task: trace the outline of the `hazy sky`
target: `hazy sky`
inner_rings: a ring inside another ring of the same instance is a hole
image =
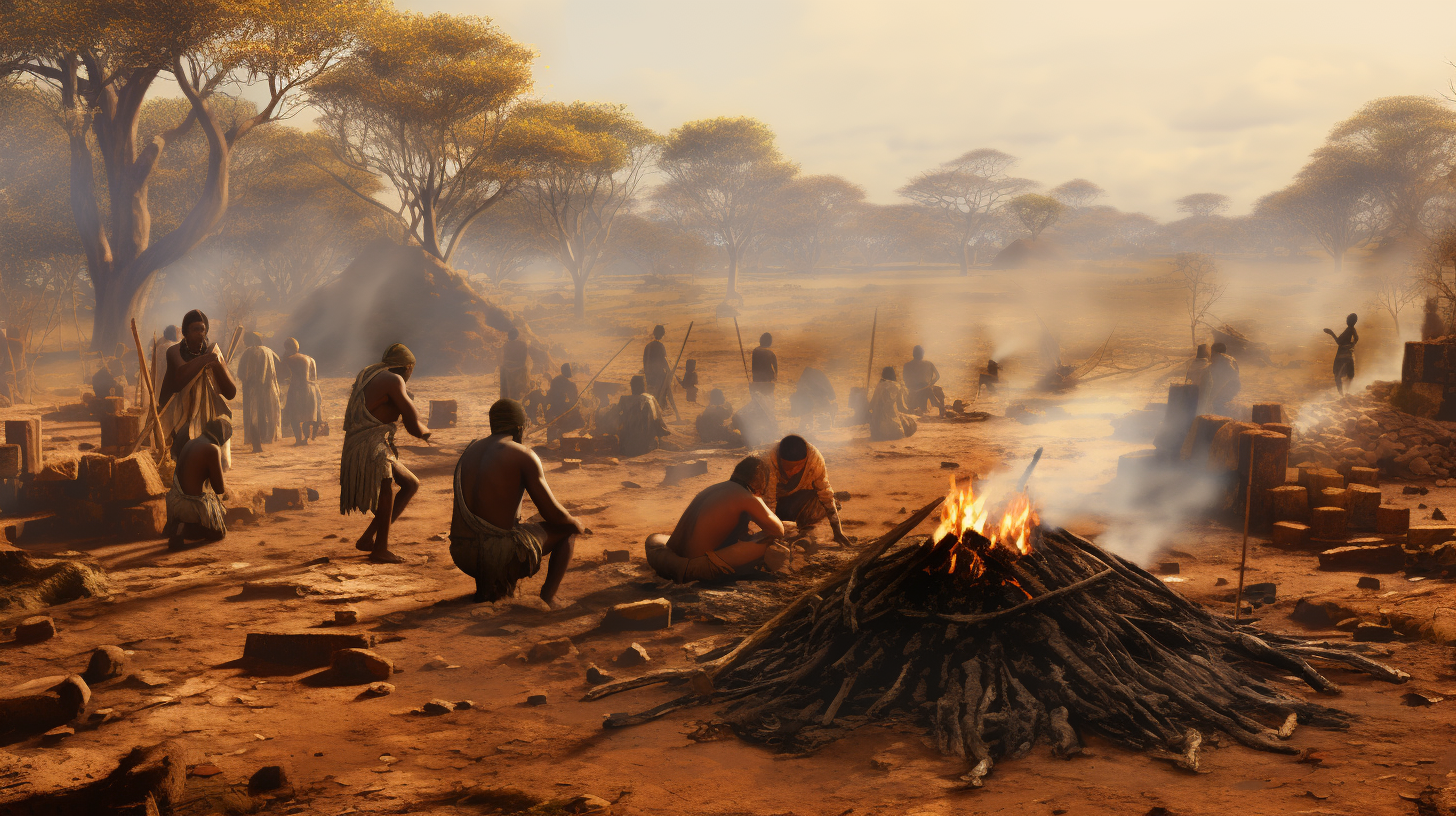
[[[1172,200],[1189,192],[1229,193],[1241,213],[1260,195],[1285,183],[1333,124],[1373,97],[1403,94],[1450,94],[1456,56],[1456,2],[1294,2],[1042,0],[1033,3],[881,0],[395,0],[403,8],[489,16],[514,38],[539,50],[535,91],[545,99],[625,102],[647,125],[665,131],[693,118],[747,114],[768,123],[778,135],[781,149],[810,173],[838,173],[866,187],[872,201],[895,202],[894,190],[913,174],[977,147],[995,147],[1022,158],[1016,172],[1051,186],[1079,175],[1100,183],[1111,194],[1103,203],[1173,218]]]

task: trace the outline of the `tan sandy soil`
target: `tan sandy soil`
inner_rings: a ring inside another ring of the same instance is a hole
[[[870,727],[809,757],[783,757],[733,738],[703,741],[690,738],[713,710],[684,711],[635,729],[603,730],[605,714],[646,709],[675,693],[659,687],[583,704],[585,666],[592,661],[622,678],[642,670],[612,667],[611,660],[634,640],[649,650],[652,668],[687,664],[686,643],[745,631],[799,584],[847,556],[832,551],[789,583],[741,586],[741,592],[667,587],[644,567],[640,544],[648,533],[668,529],[695,490],[726,476],[738,452],[693,452],[690,406],[674,431],[688,448],[565,472],[548,460],[550,485],[590,526],[561,591],[562,608],[548,613],[532,605],[541,577],[524,582],[520,600],[471,605],[471,581],[452,566],[446,544],[453,454],[482,432],[494,380],[457,377],[412,382],[417,399],[459,398],[461,426],[437,432],[430,449],[409,439],[403,456],[425,484],[393,534],[406,565],[369,565],[351,546],[366,520],[338,515],[336,473],[346,379],[324,384],[335,435],[305,449],[277,444],[258,457],[238,446],[229,478],[241,488],[306,483],[322,493],[318,504],[234,530],[225,542],[175,554],[158,542],[40,541],[34,550],[89,550],[112,570],[116,595],[53,608],[60,635],[35,646],[0,645],[0,674],[8,684],[82,669],[93,647],[116,643],[134,651],[134,667],[171,680],[155,690],[100,684],[91,706],[115,708],[123,717],[45,749],[32,739],[0,749],[0,783],[28,790],[95,779],[131,746],[175,737],[223,772],[209,784],[242,783],[260,765],[284,764],[295,784],[294,798],[270,803],[268,813],[483,813],[484,805],[455,805],[469,788],[515,788],[547,801],[595,793],[623,814],[1151,813],[1413,813],[1410,797],[1456,771],[1450,701],[1419,709],[1401,703],[1412,687],[1456,697],[1450,649],[1407,638],[1390,645],[1389,660],[1414,676],[1404,687],[1332,670],[1346,692],[1331,703],[1360,716],[1348,733],[1301,728],[1291,744],[1319,752],[1312,763],[1224,744],[1203,757],[1208,774],[1194,776],[1093,738],[1088,757],[1059,762],[1044,748],[998,766],[982,791],[959,790],[960,762],[938,755],[912,727]],[[780,414],[799,371],[810,362],[824,367],[842,395],[863,379],[872,309],[880,307],[877,366],[902,362],[915,342],[925,343],[952,396],[971,398],[975,371],[995,344],[1020,334],[1029,341],[1009,365],[1007,389],[978,403],[999,416],[1033,376],[1036,320],[1018,301],[1026,290],[1043,318],[1062,327],[1067,358],[1089,355],[1115,327],[1116,360],[1127,367],[1187,351],[1177,291],[1142,269],[1087,277],[992,272],[966,278],[928,267],[891,276],[844,274],[805,281],[749,275],[740,326],[750,349],[761,331],[773,330],[787,384],[779,388]],[[1038,482],[1084,498],[1070,528],[1095,535],[1107,522],[1094,511],[1119,455],[1146,445],[1111,438],[1109,417],[1162,398],[1169,369],[1100,381],[1046,403],[1066,405],[1073,418],[1031,426],[999,418],[975,425],[926,420],[919,435],[896,443],[870,443],[863,428],[815,432],[835,487],[853,494],[844,509],[847,531],[862,544],[945,490],[948,460],[963,474],[1021,467],[1036,446],[1047,448]],[[532,309],[534,327],[594,369],[626,339],[665,321],[673,354],[689,319],[697,321],[687,356],[698,359],[704,390],[721,385],[738,404],[746,394],[732,321],[711,317],[721,292],[639,291],[633,280],[594,285],[589,317],[575,321],[565,305]],[[1295,314],[1309,268],[1293,265],[1279,276],[1251,268],[1230,291],[1228,311],[1260,327],[1279,360],[1306,359],[1305,369],[1244,369],[1248,398],[1293,401],[1323,382],[1329,356],[1318,329],[1335,323],[1346,307],[1317,322]],[[258,631],[371,631],[399,670],[392,696],[368,700],[358,687],[312,686],[309,675],[257,676],[236,666],[247,633]],[[1256,542],[1250,553],[1250,581],[1277,581],[1280,601],[1257,612],[1275,631],[1303,631],[1287,617],[1298,598],[1308,596],[1427,616],[1450,595],[1450,582],[1385,575],[1382,591],[1356,590],[1354,573],[1318,573],[1312,555],[1276,551]],[[1178,590],[1227,609],[1217,578],[1236,582],[1239,535],[1223,526],[1198,520],[1180,526],[1161,551],[1139,554],[1143,562],[1179,561]],[[665,595],[678,607],[671,629],[632,635],[596,631],[601,612],[613,603]],[[538,666],[518,659],[536,640],[570,636],[580,654]],[[710,460],[710,475],[660,488],[664,465],[702,456]],[[432,699],[473,700],[474,709],[433,717],[410,713]],[[302,597],[248,597],[244,581],[298,586]],[[1434,488],[1430,496],[1392,498],[1456,510],[1456,490]],[[606,377],[624,383],[641,358],[635,341]],[[340,629],[317,628],[341,607],[359,609],[360,624]],[[515,305],[530,305],[552,286],[521,286]],[[632,549],[631,564],[603,564],[606,549]],[[85,440],[86,428],[49,426],[54,433]],[[1395,345],[1372,324],[1369,347]],[[549,695],[545,707],[524,705],[534,689]],[[436,655],[453,668],[425,670]]]

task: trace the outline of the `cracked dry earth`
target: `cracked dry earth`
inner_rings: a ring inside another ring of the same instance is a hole
[[[647,709],[678,693],[651,687],[585,704],[585,668],[592,662],[620,678],[653,668],[688,665],[695,656],[749,632],[803,586],[853,555],[828,548],[788,579],[718,588],[668,586],[645,568],[640,546],[648,533],[667,530],[695,491],[727,475],[739,452],[686,449],[565,471],[548,459],[549,483],[588,526],[554,612],[533,603],[541,576],[523,583],[520,598],[491,605],[470,604],[471,581],[452,567],[447,548],[451,474],[458,451],[482,430],[495,387],[489,378],[439,377],[412,382],[417,398],[459,398],[460,427],[438,431],[430,447],[406,441],[402,456],[424,485],[394,534],[405,565],[370,565],[351,546],[366,522],[336,513],[338,434],[310,447],[272,446],[261,455],[236,450],[230,478],[243,488],[305,483],[321,492],[318,503],[234,530],[222,543],[172,554],[158,541],[35,541],[28,549],[90,552],[111,571],[115,594],[51,608],[59,634],[39,645],[0,644],[0,676],[6,686],[83,669],[92,648],[111,643],[131,651],[129,677],[96,685],[90,709],[112,709],[112,718],[49,747],[32,738],[0,747],[0,803],[103,776],[131,746],[178,739],[194,767],[181,812],[203,814],[242,808],[235,794],[260,766],[283,765],[293,788],[249,803],[271,814],[557,812],[582,793],[601,797],[616,814],[874,814],[1415,813],[1423,789],[1445,787],[1456,770],[1456,676],[1449,647],[1418,637],[1419,624],[1450,603],[1451,582],[1383,574],[1380,590],[1357,589],[1357,574],[1319,572],[1312,555],[1251,546],[1249,581],[1276,581],[1279,599],[1255,612],[1265,628],[1334,640],[1350,637],[1336,628],[1309,630],[1289,617],[1299,598],[1332,600],[1363,615],[1408,615],[1415,622],[1382,659],[1413,675],[1401,687],[1330,669],[1344,693],[1328,702],[1359,716],[1348,732],[1300,728],[1291,739],[1301,757],[1260,754],[1225,741],[1205,752],[1198,776],[1092,738],[1086,756],[1057,761],[1045,747],[996,767],[983,790],[961,790],[961,761],[939,755],[910,723],[866,727],[810,756],[780,756],[715,728],[712,708],[688,709],[636,728],[604,730],[606,714]],[[1036,480],[1079,495],[1080,512],[1059,520],[1072,530],[1095,537],[1111,523],[1095,511],[1120,455],[1146,445],[1113,438],[1110,417],[1161,398],[1166,371],[1101,382],[1047,402],[1066,406],[1066,417],[1028,426],[1000,418],[969,424],[929,419],[911,440],[871,444],[862,428],[815,432],[836,490],[847,491],[846,529],[861,546],[945,490],[947,474],[1018,470],[1037,446],[1047,450]],[[1012,281],[989,275],[963,279],[929,271],[907,276],[893,298],[851,276],[808,309],[774,279],[746,282],[745,335],[772,326],[790,372],[840,346],[861,359],[825,365],[839,387],[862,374],[865,315],[879,303],[880,346],[897,361],[913,342],[959,344],[939,358],[951,396],[970,396],[975,362],[987,353],[985,338],[924,336],[930,323],[978,303],[986,333],[1020,324]],[[237,664],[249,632],[368,632],[397,669],[391,695],[371,698],[363,685],[325,686],[315,671],[257,674]],[[621,343],[609,328],[710,315],[713,297],[640,296],[629,284],[603,283],[593,318],[573,327],[568,315],[538,317],[565,347],[598,365]],[[1158,549],[1132,555],[1147,566],[1177,560],[1176,588],[1199,602],[1229,609],[1221,579],[1236,581],[1239,535],[1218,523],[1181,523]],[[722,384],[739,403],[744,391],[731,321],[699,321],[693,346],[706,385]],[[673,626],[653,632],[619,633],[598,628],[603,612],[614,604],[658,596],[673,601]],[[1156,286],[1127,285],[1138,316],[1127,331],[1130,345],[1177,333],[1176,320],[1151,317],[1174,296]],[[1248,399],[1298,401],[1310,384],[1287,370],[1251,370],[1244,377]],[[1108,325],[1073,317],[1066,322],[1069,346],[1096,347]],[[663,487],[664,465],[696,458],[709,460],[709,475]],[[575,652],[541,664],[521,659],[534,642],[569,637]],[[1456,508],[1456,488],[1409,497],[1387,484],[1388,501]],[[636,641],[652,659],[643,667],[618,667],[613,659]],[[997,416],[1019,398],[1013,384],[981,405]],[[346,379],[324,384],[332,416],[341,413]],[[436,699],[472,705],[437,717],[416,712]],[[1277,311],[1277,291],[1263,296],[1246,281],[1245,297]],[[83,441],[92,430],[47,425],[47,431]],[[359,611],[356,624],[328,626],[339,608]],[[1323,367],[1315,345],[1287,353]],[[630,563],[606,563],[606,550],[632,550]],[[688,441],[694,408],[672,430]],[[1303,337],[1305,325],[1277,324],[1288,337]],[[1313,695],[1306,687],[1274,678],[1289,693]]]

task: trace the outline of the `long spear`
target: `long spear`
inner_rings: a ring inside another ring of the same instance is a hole
[[[872,330],[865,384],[866,395],[868,396],[872,380],[873,370],[873,364],[877,325],[878,308],[875,308],[874,317],[872,324]]]
[[[733,320],[738,343],[740,350],[740,356],[742,361],[746,379],[751,383],[752,378],[749,372],[747,360],[743,345],[741,338],[741,334],[735,315]]]
[[[695,321],[690,321],[690,324],[686,332],[676,359],[667,379],[664,382],[663,387],[658,395],[659,403],[663,400],[667,392],[671,387],[671,383],[675,377],[675,372],[684,352]],[[681,417],[674,400],[673,405],[675,418],[681,419]]]
[[[622,347],[607,361],[579,392],[577,399],[564,411],[555,418],[543,424],[526,435],[528,437],[536,433],[543,431],[558,420],[569,414],[580,401],[582,396],[610,365],[635,338],[630,336]]]
[[[150,409],[150,428],[155,439],[164,461],[169,458],[170,453],[161,429],[151,373],[143,351],[134,317],[131,321],[131,331],[134,341],[139,361],[139,378],[144,384]]]

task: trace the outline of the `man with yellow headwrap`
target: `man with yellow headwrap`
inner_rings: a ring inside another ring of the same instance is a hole
[[[232,436],[232,424],[226,417],[215,417],[206,423],[200,436],[187,442],[180,450],[170,492],[166,496],[167,522],[165,528],[169,549],[179,549],[185,546],[188,539],[209,543],[221,540],[226,536],[225,513],[221,498],[226,492],[223,476],[222,450]],[[206,489],[210,482],[211,491]]]
[[[374,513],[374,518],[356,544],[356,548],[370,553],[370,560],[381,563],[402,563],[403,559],[388,549],[388,538],[391,524],[398,519],[419,487],[419,480],[399,461],[394,443],[398,423],[401,419],[410,434],[428,442],[430,435],[421,425],[418,412],[405,387],[414,369],[415,357],[404,345],[396,343],[387,350],[381,362],[366,367],[356,377],[344,418],[345,436],[341,458],[340,487],[341,515],[354,511]],[[397,494],[392,490],[395,483],[400,487]]]
[[[513,594],[518,580],[537,574],[543,555],[551,561],[539,597],[551,605],[573,554],[575,537],[583,532],[585,527],[560,504],[547,484],[542,463],[533,450],[522,444],[527,419],[524,409],[515,400],[502,399],[492,405],[489,412],[491,436],[471,443],[462,454],[455,471],[453,512],[450,535],[450,553],[455,565],[476,581],[475,602],[491,602]],[[528,493],[543,519],[541,523],[520,523],[519,516],[522,497]]]
[[[298,341],[289,337],[285,344],[285,357],[283,361],[288,382],[286,403],[283,413],[283,425],[295,435],[295,445],[304,445],[317,434],[318,427],[323,421],[321,392],[317,383],[317,371],[315,359],[301,353]]]
[[[173,458],[178,457],[181,449],[187,442],[200,436],[206,423],[217,417],[231,418],[231,409],[226,403],[237,396],[237,386],[219,349],[208,339],[209,319],[199,310],[193,309],[183,317],[181,342],[166,351],[167,370],[157,400],[162,430],[170,445]],[[222,444],[222,459],[224,470],[230,466],[230,443]],[[150,433],[150,427],[142,435]]]
[[[281,404],[278,379],[278,355],[263,344],[261,336],[255,332],[248,332],[244,338],[245,348],[239,359],[239,375],[242,382],[243,405],[244,443],[251,445],[254,453],[262,453],[262,444],[270,444],[280,439]]]

